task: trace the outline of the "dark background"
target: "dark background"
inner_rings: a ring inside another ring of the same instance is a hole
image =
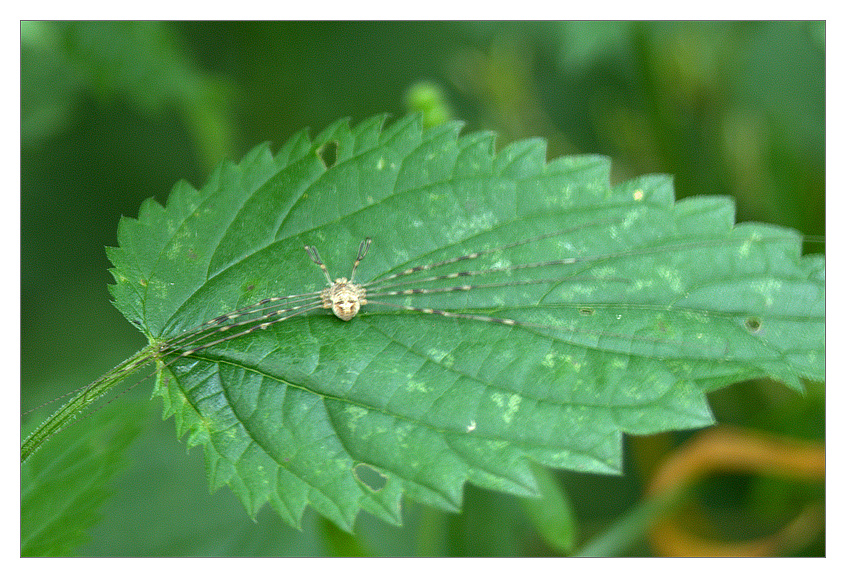
[[[120,215],[136,216],[141,201],[151,196],[163,203],[179,178],[201,187],[214,165],[224,157],[236,160],[259,142],[272,141],[274,150],[303,126],[318,131],[341,116],[356,122],[383,111],[398,116],[424,107],[436,116],[465,120],[468,130],[494,129],[500,146],[517,139],[539,136],[549,140],[549,156],[597,152],[613,157],[614,182],[653,171],[674,174],[678,198],[708,193],[735,197],[739,221],[758,220],[796,228],[808,235],[824,235],[825,147],[825,27],[819,22],[617,23],[367,23],[38,23],[21,24],[21,358],[22,410],[86,384],[146,344],[143,338],[108,302],[109,265],[102,247],[115,245]],[[145,403],[144,431],[130,452],[130,466],[119,479],[85,555],[250,555],[314,554],[555,555],[533,530],[516,499],[468,487],[463,515],[444,514],[405,502],[406,526],[397,530],[362,514],[353,538],[307,512],[303,532],[290,531],[268,507],[252,523],[228,489],[209,497],[199,448],[186,455],[171,422],[160,422],[160,401]],[[807,502],[822,499],[823,485],[744,476],[719,476],[700,485],[696,499],[714,539],[733,540],[768,535],[786,524]],[[824,389],[813,383],[803,398],[776,383],[755,382],[733,386],[710,397],[718,421],[811,440],[824,438]],[[585,539],[605,529],[639,501],[655,463],[689,433],[628,440],[626,476],[617,478],[560,473],[559,480],[571,495]],[[789,553],[820,556],[824,551],[820,537]],[[149,385],[142,385],[126,397],[149,397]],[[650,554],[644,540],[630,553]],[[86,422],[71,427],[84,436]]]

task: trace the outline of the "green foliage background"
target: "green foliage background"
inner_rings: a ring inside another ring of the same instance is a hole
[[[114,245],[119,215],[136,215],[142,200],[154,195],[161,203],[179,178],[202,186],[212,166],[224,156],[237,160],[256,143],[269,140],[277,146],[305,125],[319,130],[343,115],[358,121],[384,110],[404,115],[408,106],[468,121],[468,128],[497,130],[500,144],[537,135],[549,140],[549,157],[588,152],[612,156],[615,182],[654,171],[675,174],[676,195],[727,194],[737,198],[738,220],[758,220],[795,227],[807,234],[824,234],[824,26],[818,23],[268,23],[23,23],[22,28],[22,409],[27,409],[88,382],[144,345],[143,337],[109,304],[106,245]],[[158,401],[140,405],[149,408],[140,437],[123,456],[128,465],[117,478],[89,542],[74,552],[84,555],[522,555],[559,553],[533,529],[531,512],[515,498],[467,487],[463,514],[445,514],[405,502],[403,528],[390,527],[363,514],[352,537],[308,511],[301,532],[290,529],[266,507],[252,523],[231,492],[208,493],[200,451],[185,455],[184,445],[173,437],[173,422],[160,422]],[[815,440],[823,437],[823,391],[813,383],[802,399],[779,385],[756,382],[734,386],[709,397],[717,420]],[[555,476],[570,494],[584,539],[602,530],[639,502],[653,459],[648,456],[685,438],[685,433],[631,441],[625,476],[615,478],[564,473]],[[781,526],[818,487],[727,477],[702,486],[701,495],[717,527],[734,528],[742,518],[741,531],[758,536]],[[95,420],[68,429],[69,436],[88,436]],[[129,395],[143,400],[150,392],[144,385]],[[820,541],[802,553],[822,554]],[[650,553],[643,542],[628,553]]]

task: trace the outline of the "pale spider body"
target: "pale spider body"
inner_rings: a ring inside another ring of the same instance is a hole
[[[326,277],[328,286],[321,291],[320,296],[323,308],[330,309],[340,320],[349,321],[358,313],[362,305],[366,305],[366,290],[363,285],[354,282],[356,270],[360,262],[366,254],[372,240],[367,237],[360,245],[357,257],[354,263],[350,279],[344,277],[338,278],[333,282],[325,265],[320,258],[315,247],[305,245],[305,249],[314,263],[320,267]]]
[[[343,321],[349,321],[358,313],[362,305],[367,304],[366,295],[366,289],[360,284],[354,283],[343,277],[337,279],[329,286],[322,290],[321,294],[322,306],[326,309],[331,309],[334,314]]]

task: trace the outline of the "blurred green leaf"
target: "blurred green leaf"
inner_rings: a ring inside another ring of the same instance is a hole
[[[21,26],[22,42],[22,74],[27,75],[22,81],[22,141],[31,146],[65,128],[87,94],[105,101],[124,98],[146,116],[160,116],[166,109],[173,109],[182,115],[206,163],[210,167],[233,149],[233,129],[229,117],[230,101],[234,93],[230,83],[201,70],[191,61],[179,35],[170,23],[148,22],[23,22]]]
[[[522,503],[535,528],[549,546],[562,553],[569,554],[573,549],[577,540],[577,524],[567,492],[558,482],[554,475],[547,469],[535,465],[532,470],[538,485],[540,497],[536,498],[522,498]]]
[[[138,434],[146,406],[134,405],[130,408],[116,406],[105,408],[90,418],[84,431],[77,429],[57,435],[50,446],[21,466],[21,556],[69,556],[74,554],[79,546],[90,540],[89,531],[99,521],[101,508],[112,492],[109,487],[118,473],[125,466],[126,450]]]
[[[628,21],[570,21],[558,23],[559,45],[559,65],[564,71],[582,70],[598,63],[609,56],[622,51],[629,40],[632,30],[638,24]]]
[[[763,225],[733,226],[731,202],[724,198],[698,198],[675,204],[668,177],[644,177],[610,188],[608,160],[598,157],[567,157],[546,163],[541,139],[518,142],[493,155],[493,136],[483,132],[457,138],[459,123],[421,131],[419,116],[405,118],[382,130],[383,116],[351,128],[339,121],[312,141],[300,132],[274,156],[265,145],[252,150],[239,164],[223,163],[199,192],[183,182],[175,187],[165,209],[151,200],[143,205],[138,219],[122,219],[118,247],[112,251],[115,305],[156,344],[167,344],[203,322],[266,297],[313,292],[312,305],[325,280],[301,247],[316,244],[336,277],[367,235],[374,242],[357,275],[369,281],[370,304],[348,324],[324,312],[294,318],[176,359],[160,377],[157,389],[189,445],[203,444],[211,488],[230,485],[252,516],[267,501],[289,523],[297,525],[307,504],[349,531],[360,508],[394,524],[400,523],[400,496],[449,510],[459,509],[464,482],[529,497],[539,490],[529,462],[582,471],[619,472],[621,435],[700,427],[712,422],[704,392],[744,379],[767,375],[800,389],[799,377],[823,378],[824,262],[821,257],[800,257],[800,237],[792,231]],[[375,490],[354,475],[361,463],[384,476],[385,486]],[[485,272],[469,278],[472,291],[449,291],[457,274],[469,269]],[[429,289],[425,294],[379,296],[381,287]],[[327,167],[319,153],[327,142],[337,144],[336,162]],[[450,263],[405,277],[402,270],[446,259]],[[449,311],[451,318],[405,309],[405,305]],[[479,250],[489,251],[473,259],[454,259]]]

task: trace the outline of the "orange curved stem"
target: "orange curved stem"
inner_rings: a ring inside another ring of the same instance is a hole
[[[799,440],[726,426],[718,426],[702,432],[673,454],[658,468],[649,488],[649,494],[657,494],[678,489],[712,473],[724,472],[755,473],[809,480],[823,479],[825,474],[825,453],[823,444]],[[655,523],[650,533],[651,546],[661,556],[773,556],[806,543],[818,534],[824,522],[824,508],[818,504],[808,504],[795,519],[773,535],[748,541],[730,542],[710,540],[693,535],[686,530],[676,516],[670,516]]]

